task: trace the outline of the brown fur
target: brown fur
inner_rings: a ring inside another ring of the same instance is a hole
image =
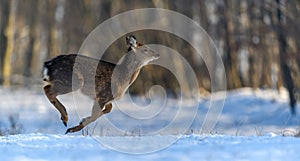
[[[66,109],[56,97],[59,95],[69,93],[80,89],[82,93],[88,96],[94,100],[91,116],[85,118],[76,126],[68,129],[66,133],[79,131],[80,130],[90,123],[94,121],[102,115],[110,112],[112,108],[111,101],[120,98],[137,77],[142,66],[159,57],[158,53],[155,52],[145,45],[138,43],[139,45],[135,47],[130,47],[130,51],[123,57],[120,63],[114,64],[107,62],[80,55],[73,54],[67,55],[61,55],[51,60],[44,63],[44,81],[48,83],[44,88],[44,92],[49,100],[61,114],[61,119],[66,127],[67,126],[68,116]]]

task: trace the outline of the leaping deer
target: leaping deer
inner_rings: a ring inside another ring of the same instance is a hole
[[[44,92],[49,100],[61,114],[61,119],[64,125],[67,126],[68,118],[67,112],[64,106],[56,97],[60,95],[72,92],[81,89],[81,92],[94,100],[91,115],[83,119],[78,125],[68,129],[65,134],[79,131],[102,115],[110,112],[112,108],[112,101],[121,98],[129,87],[136,79],[141,68],[146,65],[151,61],[159,58],[159,54],[145,45],[137,42],[135,37],[131,35],[126,37],[126,42],[129,46],[128,51],[122,59],[120,63],[114,64],[105,61],[99,60],[81,55],[74,54],[57,56],[51,60],[44,63],[43,72],[43,80],[48,84],[44,86]]]

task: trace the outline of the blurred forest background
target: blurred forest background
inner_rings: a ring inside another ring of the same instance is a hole
[[[284,86],[290,91],[291,107],[295,106],[300,87],[300,0],[294,0],[173,0],[148,0],[144,1],[136,0],[0,0],[0,83],[4,86],[29,86],[42,84],[41,73],[43,62],[60,54],[77,53],[84,40],[93,29],[107,19],[125,11],[141,8],[162,8],[176,11],[187,16],[200,24],[213,39],[221,53],[225,65],[228,90],[242,87],[265,88],[278,88]],[[210,79],[205,64],[193,59],[194,50],[190,45],[174,35],[160,31],[142,30],[134,33],[141,42],[166,45],[174,49],[183,55],[193,67],[197,73],[200,88],[206,91],[210,91]],[[146,67],[130,90],[135,94],[143,93],[156,82],[160,82],[164,86],[175,93],[179,88],[175,78],[167,70],[156,67]],[[106,51],[108,57],[118,59],[125,53],[126,48],[123,36]]]

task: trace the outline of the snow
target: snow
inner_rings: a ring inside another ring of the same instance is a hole
[[[21,135],[13,135],[0,137],[0,143],[1,160],[4,161],[8,160],[12,161],[43,160],[43,161],[50,160],[54,161],[57,160],[70,160],[74,161],[79,160],[92,160],[102,161],[110,159],[113,160],[129,160],[134,161],[143,160],[147,161],[154,160],[158,161],[173,160],[257,160],[255,161],[263,160],[298,160],[300,157],[298,150],[300,143],[300,139],[292,137],[284,137],[272,134],[273,135],[259,136],[239,136],[211,135],[204,137],[200,135],[186,135],[180,136],[178,141],[165,149],[147,154],[140,155],[123,153],[109,149],[100,144],[93,138],[89,136],[74,136],[47,134],[23,134]],[[128,146],[128,143],[134,136],[123,136],[121,137],[103,137],[103,139],[113,142],[123,140],[124,146]],[[154,146],[170,136],[146,136],[141,139],[141,144],[143,144],[150,139],[155,139]]]
[[[291,116],[288,100],[288,95],[285,89],[281,89],[279,92],[271,89],[257,90],[245,88],[227,92],[224,106],[221,113],[212,113],[207,117],[211,101],[209,96],[198,99],[199,103],[196,107],[197,113],[192,110],[194,102],[188,100],[180,101],[173,99],[161,100],[157,97],[146,98],[142,97],[133,98],[127,97],[115,103],[112,112],[99,119],[81,132],[64,135],[66,129],[60,120],[59,114],[49,102],[41,90],[23,89],[8,89],[0,86],[0,136],[0,161],[13,160],[104,160],[110,159],[117,160],[258,160],[300,160],[300,153],[296,151],[300,145],[300,139],[293,136],[298,132],[300,119],[298,114]],[[69,116],[68,127],[77,125],[82,118],[90,114],[92,103],[89,99],[79,93],[58,96],[62,103],[66,106]],[[203,123],[206,117],[207,122],[217,120],[217,124],[212,129],[204,128]],[[222,103],[223,92],[215,94],[216,98],[215,103]],[[160,112],[154,112],[150,109],[154,109]],[[188,122],[192,121],[190,127]],[[11,126],[13,121],[15,125]]]

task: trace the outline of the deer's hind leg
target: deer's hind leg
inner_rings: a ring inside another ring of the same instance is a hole
[[[64,125],[67,126],[68,119],[68,115],[66,110],[63,104],[56,98],[58,94],[57,93],[54,86],[52,85],[47,85],[45,86],[44,87],[44,91],[48,99],[55,107],[60,113],[61,115],[61,119]]]
[[[76,126],[68,129],[65,134],[73,132],[75,132],[79,131],[92,122],[93,122],[98,118],[104,114],[108,113],[112,109],[112,105],[113,104],[109,103],[105,105],[97,103],[99,102],[94,102],[94,104],[92,110],[91,116],[87,117],[83,119],[82,120],[79,124],[79,125]]]

